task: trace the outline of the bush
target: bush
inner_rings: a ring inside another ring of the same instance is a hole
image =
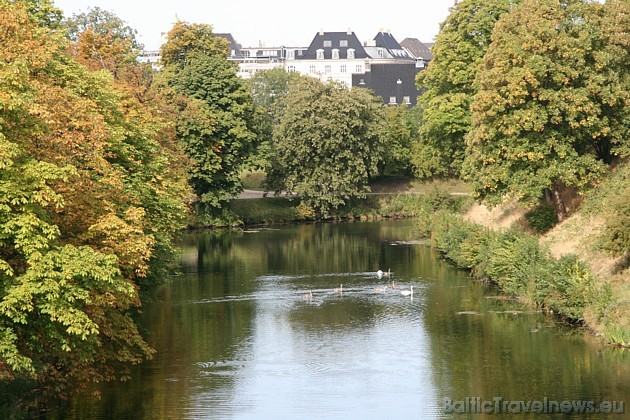
[[[630,248],[630,196],[626,193],[611,199],[607,206],[608,211],[605,214],[605,227],[599,241],[599,246],[614,255],[619,256],[624,255]]]
[[[544,300],[546,306],[554,309],[563,315],[571,319],[580,321],[584,319],[584,310],[593,300],[597,292],[594,280],[585,264],[579,260],[575,255],[570,255],[562,258],[554,263],[553,277],[547,295]]]
[[[462,268],[472,268],[471,262],[464,257],[461,252],[462,243],[474,235],[478,235],[483,231],[482,227],[473,223],[463,220],[461,216],[447,211],[441,211],[434,214],[432,223],[431,234],[431,243],[433,247]]]
[[[551,260],[547,251],[539,246],[538,239],[530,235],[506,231],[496,240],[491,248],[486,270],[488,277],[494,280],[505,293],[516,296],[526,297],[536,303],[541,303],[543,297],[547,291],[550,276]]]
[[[542,203],[537,206],[528,212],[524,216],[527,221],[529,226],[537,232],[542,233],[546,232],[558,223],[558,219],[554,209],[546,203]]]

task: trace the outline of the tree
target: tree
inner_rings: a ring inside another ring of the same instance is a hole
[[[68,46],[58,29],[45,26],[47,20],[32,14],[24,6],[21,2],[0,0],[0,184],[0,373],[0,380],[31,379],[43,390],[62,395],[76,387],[83,388],[91,383],[127,377],[131,365],[150,357],[153,352],[140,335],[133,317],[139,304],[138,280],[147,276],[158,249],[170,245],[170,235],[181,226],[184,213],[185,178],[176,169],[178,156],[175,148],[168,149],[168,124],[152,114],[153,107],[142,106],[123,90],[118,90],[111,75],[103,71],[94,72],[77,63],[68,52]]]
[[[533,203],[545,192],[554,203],[560,220],[566,214],[560,193],[567,185],[583,191],[605,170],[610,155],[627,153],[628,131],[628,100],[629,96],[627,70],[623,70],[624,54],[610,44],[612,40],[601,30],[604,5],[585,1],[527,0],[500,19],[496,26],[478,81],[479,88],[473,107],[473,127],[467,138],[468,147],[464,173],[480,197],[494,204],[511,195]],[[620,53],[618,58],[610,54]]]
[[[271,184],[283,189],[292,194],[298,194],[304,204],[313,208],[319,215],[326,216],[334,209],[346,203],[353,197],[364,197],[368,189],[368,179],[375,173],[381,150],[379,125],[383,122],[383,106],[380,100],[367,90],[360,88],[348,90],[342,85],[334,83],[323,83],[316,79],[308,77],[298,79],[290,85],[279,124],[275,133],[273,149],[274,157],[271,167],[267,171]]]
[[[72,18],[66,19],[65,23],[68,29],[68,35],[73,42],[77,43],[85,32],[90,32],[102,38],[108,38],[114,41],[123,41],[129,44],[130,47],[137,52],[143,48],[136,38],[137,31],[129,26],[129,25],[112,12],[104,10],[98,7],[88,8],[88,11],[77,14],[73,14]]]
[[[239,175],[256,144],[258,137],[258,128],[254,125],[258,120],[252,99],[243,82],[237,75],[235,65],[227,60],[224,40],[214,35],[210,26],[178,22],[169,33],[167,44],[162,46],[163,57],[165,83],[180,97],[180,114],[177,120],[177,133],[194,165],[189,169],[191,183],[202,205],[208,210],[220,210],[225,203],[237,195],[243,189]]]
[[[280,113],[291,81],[304,76],[296,72],[288,72],[278,67],[277,69],[258,71],[249,79],[247,79],[247,85],[250,90],[254,104],[257,106],[257,113],[258,121],[256,125],[258,128],[259,137],[256,150],[252,155],[251,166],[258,169],[264,168],[269,165],[270,161],[272,134],[274,126],[280,118]]]
[[[168,33],[168,40],[161,48],[161,63],[166,67],[183,66],[191,55],[200,55],[210,57],[220,57],[227,58],[229,53],[228,48],[228,41],[215,35],[211,25],[203,24],[193,24],[181,21],[177,21]]]
[[[385,123],[383,127],[382,139],[383,143],[383,150],[379,166],[379,171],[380,175],[409,176],[412,174],[412,144],[417,141],[419,125],[417,123],[420,119],[417,107],[409,109],[404,105],[400,106],[390,106],[385,109]]]
[[[417,77],[418,87],[426,90],[420,98],[420,104],[424,109],[419,141],[415,144],[415,155],[414,159],[416,176],[422,178],[437,175],[459,175],[464,157],[465,145],[464,137],[470,129],[470,108],[476,89],[474,81],[482,63],[483,56],[490,43],[490,37],[495,24],[501,15],[509,10],[514,1],[506,0],[463,0],[452,6],[450,14],[442,25],[432,50],[434,57],[425,71],[419,73]]]

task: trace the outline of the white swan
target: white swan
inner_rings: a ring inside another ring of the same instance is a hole
[[[309,293],[303,294],[302,297],[308,299],[312,299],[313,297],[312,290],[310,290]]]
[[[382,278],[384,273],[383,272],[383,271],[379,269],[377,272],[377,274],[378,278]]]
[[[411,286],[410,290],[403,290],[399,293],[404,296],[413,296],[413,286]]]
[[[342,285],[341,283],[340,288],[337,288],[333,289],[334,294],[335,293],[339,293],[342,294],[343,292],[343,283]]]

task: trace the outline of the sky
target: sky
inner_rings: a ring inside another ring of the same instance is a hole
[[[399,42],[406,38],[416,38],[424,42],[432,42],[439,31],[439,26],[447,17],[454,0],[402,0],[391,3],[341,0],[320,0],[305,2],[290,2],[286,0],[224,0],[220,1],[186,0],[164,1],[160,0],[53,0],[54,4],[68,17],[83,12],[87,12],[89,8],[98,7],[112,12],[138,32],[137,37],[147,50],[157,50],[164,41],[161,34],[168,32],[176,20],[192,23],[211,24],[215,33],[231,33],[243,47],[273,46],[308,46],[318,31],[330,32],[353,30],[361,42],[372,38],[381,30],[389,31]]]

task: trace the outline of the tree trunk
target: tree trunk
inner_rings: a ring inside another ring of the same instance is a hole
[[[553,207],[557,216],[558,222],[561,222],[567,218],[567,214],[566,207],[564,203],[560,194],[560,186],[555,184],[551,189],[545,189],[544,192],[546,201],[549,205]]]
[[[567,218],[567,214],[566,207],[564,203],[560,194],[561,184],[555,182],[552,188],[554,208],[555,208],[557,216],[559,222],[561,222]]]

